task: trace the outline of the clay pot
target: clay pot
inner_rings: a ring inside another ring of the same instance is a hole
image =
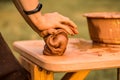
[[[120,13],[118,12],[98,12],[94,13],[87,13],[83,15],[87,18],[89,32],[90,34],[91,40],[94,42],[100,43],[113,44],[120,44]]]

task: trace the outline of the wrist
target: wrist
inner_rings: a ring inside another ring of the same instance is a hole
[[[30,15],[38,12],[42,9],[42,4],[40,3],[39,2],[35,9],[29,10],[24,10],[24,11],[26,15]]]
[[[33,23],[34,24],[35,24],[37,28],[42,22],[43,21],[41,12],[38,12],[31,15],[28,15],[28,16]]]

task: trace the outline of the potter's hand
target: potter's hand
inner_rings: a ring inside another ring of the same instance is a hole
[[[41,18],[41,22],[35,26],[39,27],[38,28],[38,29],[44,31],[42,30],[53,29],[58,29],[56,28],[65,29],[63,30],[67,31],[67,33],[71,35],[78,34],[77,26],[76,26],[74,22],[73,22],[68,18],[63,16],[56,12],[52,13],[50,13],[44,14]]]
[[[56,12],[52,13],[48,13],[43,15],[41,12],[41,10],[39,11],[34,13],[30,15],[28,15],[28,16],[33,23],[33,25],[34,23],[36,27],[41,31],[47,30],[50,29],[59,29],[57,28],[63,29],[68,33],[72,35],[77,34],[78,33],[77,28],[77,27],[74,22],[72,22],[69,18],[65,17],[60,14]],[[24,10],[27,11],[35,10],[37,5],[39,4],[39,0],[16,0],[21,2],[19,3],[21,3]],[[29,5],[28,3],[29,1]]]

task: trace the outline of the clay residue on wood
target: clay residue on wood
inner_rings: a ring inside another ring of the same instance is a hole
[[[79,48],[79,52],[82,56],[82,54],[87,54],[97,56],[112,56],[116,55],[120,53],[119,50],[120,52],[120,46],[118,45],[104,44],[101,43],[97,44],[99,43],[94,43],[91,41],[84,40],[80,39],[78,42],[78,40],[75,42],[70,43],[75,46],[72,47],[75,47],[73,48],[78,50]]]

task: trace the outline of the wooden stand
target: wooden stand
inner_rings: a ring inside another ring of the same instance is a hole
[[[91,41],[87,41],[82,39],[69,39],[69,40],[66,52],[65,53],[63,56],[46,56],[42,54],[43,49],[44,45],[44,41],[42,40],[38,40],[22,41],[18,41],[14,42],[14,48],[20,55],[20,62],[23,67],[31,73],[32,80],[54,80],[54,73],[57,72],[67,72],[63,78],[61,79],[64,80],[84,80],[88,73],[92,70],[103,69],[114,68],[118,68],[120,67],[120,48],[119,46],[109,45],[111,46],[101,45],[93,45]],[[118,80],[120,80],[119,77],[119,68],[118,70]]]

